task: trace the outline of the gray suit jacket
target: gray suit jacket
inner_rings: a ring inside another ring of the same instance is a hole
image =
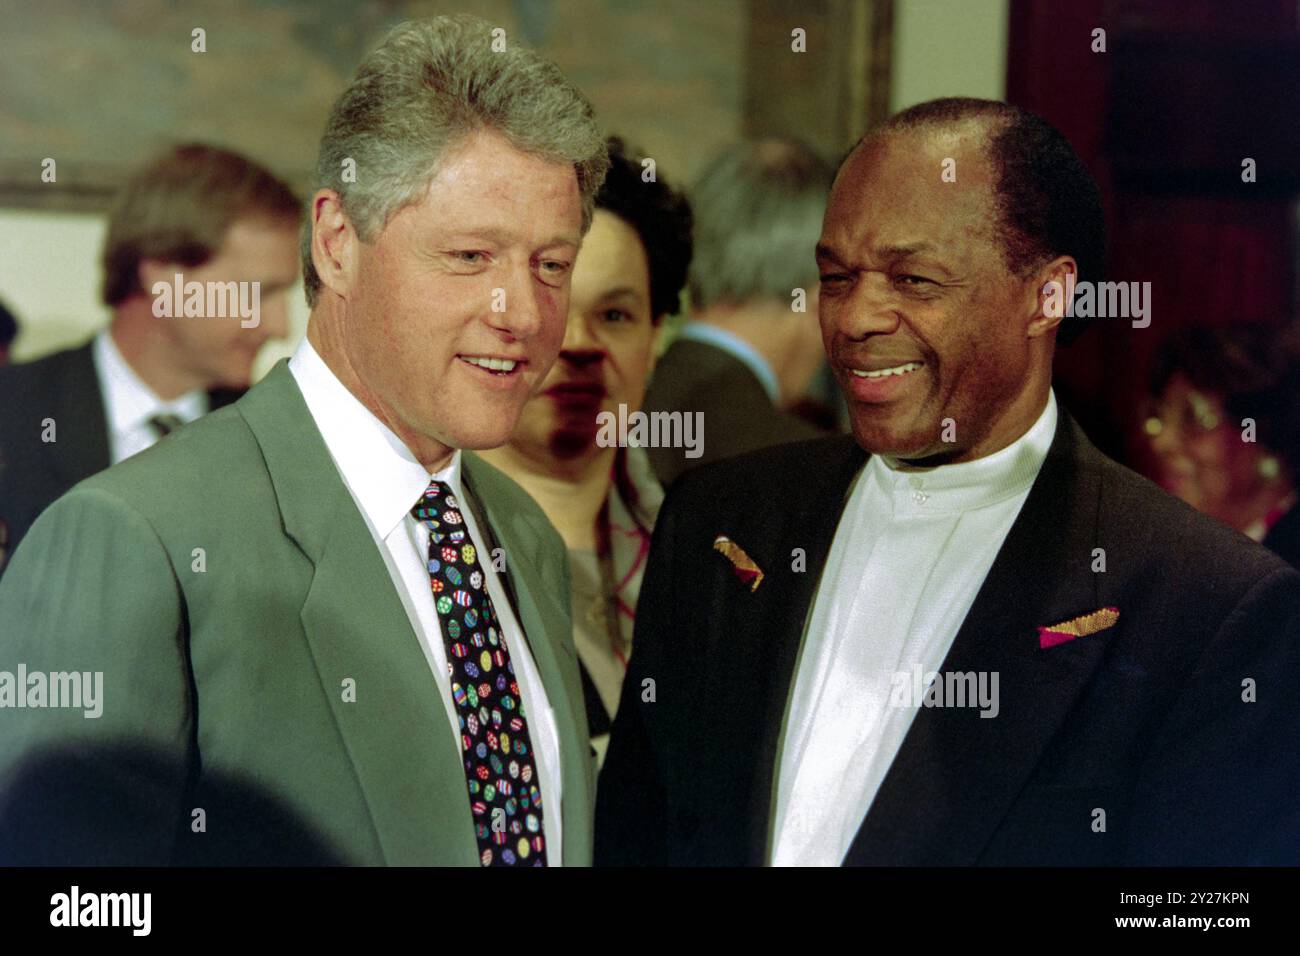
[[[0,670],[103,672],[102,717],[87,719],[79,709],[0,709],[0,862],[477,864],[478,856],[461,758],[447,730],[441,692],[369,531],[343,483],[285,362],[237,403],[174,433],[147,451],[81,483],[38,518],[0,585]],[[508,555],[505,579],[557,719],[562,765],[564,863],[589,864],[594,777],[569,611],[569,576],[563,543],[535,503],[506,476],[468,452],[463,459],[464,480],[484,530]],[[344,701],[343,684],[355,681],[355,702]]]

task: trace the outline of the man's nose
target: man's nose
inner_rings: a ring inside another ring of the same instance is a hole
[[[897,298],[889,284],[889,278],[882,273],[866,271],[860,273],[848,295],[835,299],[829,296],[820,296],[819,310],[831,309],[836,329],[849,338],[858,339],[877,334],[888,334],[896,331],[901,321],[896,302]]]
[[[604,358],[606,353],[603,349],[595,348],[570,348],[567,343],[560,353],[560,359],[573,368],[581,370],[599,364]]]
[[[530,267],[526,264],[521,268],[512,269],[507,283],[491,290],[491,300],[489,304],[489,322],[495,328],[507,333],[515,339],[526,340],[536,335],[542,325],[542,310]]]

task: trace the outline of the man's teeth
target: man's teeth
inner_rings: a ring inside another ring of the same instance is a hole
[[[506,372],[512,372],[518,363],[514,360],[485,357],[479,357],[461,356],[462,359],[468,363],[493,371]]]
[[[871,371],[867,371],[855,369],[850,369],[855,376],[867,378],[880,378],[895,375],[902,375],[918,369],[922,367],[922,363],[914,362],[910,362],[901,365],[883,369]]]

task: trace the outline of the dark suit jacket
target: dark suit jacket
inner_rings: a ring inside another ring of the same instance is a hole
[[[684,471],[708,463],[770,446],[814,438],[824,434],[812,425],[775,407],[757,376],[745,364],[723,350],[708,343],[682,339],[675,341],[658,361],[644,403],[645,411],[704,412],[704,449],[700,458],[686,458],[681,448],[646,448],[656,477],[666,488]]]
[[[1300,570],[1300,506],[1294,506],[1274,524],[1262,542],[1264,546],[1296,568]]]
[[[91,341],[81,346],[49,355],[36,361],[0,368],[0,511],[0,575],[17,546],[41,512],[76,483],[108,467],[111,463],[107,421]],[[243,391],[216,389],[209,392],[210,411],[232,403]],[[42,442],[43,421],[49,417],[56,422],[56,442]]]
[[[1300,695],[1300,575],[1244,536],[1207,518],[1099,453],[1065,411],[1044,464],[940,670],[999,672],[1001,711],[995,719],[981,719],[976,708],[921,708],[847,854],[846,863],[945,865],[1300,863]],[[634,653],[601,779],[597,816],[596,863],[759,865],[768,859],[777,755],[804,624],[848,492],[866,454],[848,437],[784,446],[693,472],[673,487],[659,518],[638,608]],[[1042,649],[1037,630],[1107,606],[1119,608],[1119,621],[1107,630]],[[712,544],[723,533],[744,549],[766,575],[752,593]],[[806,549],[807,572],[791,570],[794,548]],[[1096,548],[1105,549],[1105,572],[1092,571]],[[1093,832],[1096,808],[1105,810],[1105,832]],[[1246,680],[1254,682],[1255,703],[1242,702]]]

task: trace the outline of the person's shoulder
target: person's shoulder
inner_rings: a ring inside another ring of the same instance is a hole
[[[20,401],[27,400],[53,386],[70,367],[80,362],[90,361],[89,342],[82,345],[48,354],[31,361],[16,363],[0,367],[0,395]]]
[[[256,474],[265,474],[266,466],[257,440],[236,406],[232,405],[204,415],[139,453],[80,482],[74,490],[81,489],[101,491],[148,512],[172,505],[200,509],[211,506],[224,497],[246,496],[252,489],[248,481]]]
[[[771,407],[757,375],[738,358],[716,345],[696,340],[679,338],[672,343],[657,362],[647,391],[646,410],[674,411],[703,406],[723,410],[734,407],[748,415],[764,404]]]
[[[672,484],[669,497],[676,499],[706,499],[732,495],[739,491],[746,495],[764,499],[781,497],[792,494],[805,495],[822,481],[829,480],[835,484],[847,479],[867,457],[851,435],[833,435],[774,445],[705,464],[685,472]]]

